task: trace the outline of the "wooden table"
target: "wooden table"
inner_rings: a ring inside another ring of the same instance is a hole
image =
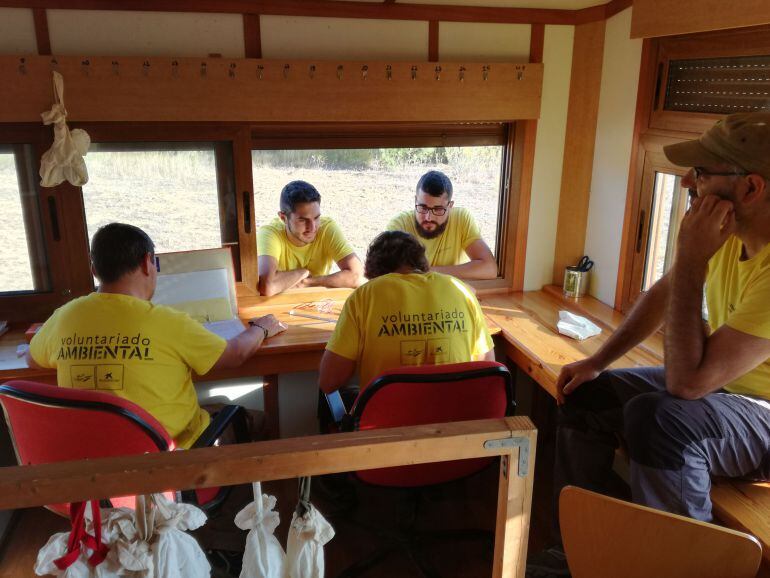
[[[559,287],[547,286],[542,291],[514,292],[482,296],[480,300],[487,318],[500,327],[505,353],[518,367],[529,375],[552,396],[556,398],[556,380],[563,365],[585,358],[599,349],[623,320],[623,315],[594,298],[588,297],[578,299],[564,298]],[[663,357],[663,343],[661,334],[655,334],[612,364],[612,368],[661,365]],[[583,341],[579,341],[557,333],[558,310],[566,310],[582,316],[588,317],[603,329],[602,333]]]
[[[240,367],[213,371],[201,376],[195,375],[192,380],[199,382],[256,376],[264,376],[263,390],[267,427],[271,438],[278,438],[280,434],[278,395],[278,374],[285,373],[317,370],[326,345],[336,325],[335,321],[324,321],[304,317],[289,315],[289,311],[301,304],[330,300],[333,306],[333,313],[324,313],[311,309],[301,309],[303,313],[336,320],[347,297],[351,293],[351,289],[320,289],[314,288],[298,289],[270,297],[260,296],[240,283],[236,286],[240,318],[245,321],[251,318],[272,314],[289,326],[286,331],[266,340],[260,349]],[[24,379],[56,384],[56,371],[47,369],[37,370],[22,366],[14,369],[0,370],[0,383],[14,379]],[[0,346],[16,345],[24,342],[24,327],[18,327],[0,338]],[[499,328],[488,320],[492,334],[499,332]]]

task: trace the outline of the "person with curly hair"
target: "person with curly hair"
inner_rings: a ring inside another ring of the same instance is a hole
[[[359,384],[363,387],[384,371],[403,366],[453,363],[483,359],[494,360],[493,344],[480,306],[471,288],[457,278],[430,270],[423,245],[413,236],[401,231],[388,231],[377,236],[368,248],[365,265],[365,274],[369,282],[355,290],[346,301],[335,330],[327,346],[320,365],[319,386],[324,392],[331,393],[346,385],[358,365]]]

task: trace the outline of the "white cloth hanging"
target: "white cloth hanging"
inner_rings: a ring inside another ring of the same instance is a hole
[[[247,537],[240,578],[284,578],[286,558],[283,548],[274,534],[275,530],[280,523],[279,514],[274,509],[277,501],[274,496],[262,494],[260,482],[255,482],[253,486],[254,500],[239,512],[235,517],[235,525],[244,530],[249,530]]]
[[[324,545],[330,541],[335,535],[334,529],[319,511],[313,505],[308,505],[304,515],[300,516],[295,512],[293,516],[288,535],[287,546],[287,578],[323,578],[325,569],[324,554]]]
[[[48,187],[56,186],[66,180],[75,186],[82,186],[88,182],[88,175],[84,157],[87,153],[91,142],[88,134],[83,129],[74,129],[70,131],[66,123],[67,112],[64,104],[63,95],[64,90],[62,74],[53,71],[54,103],[51,110],[41,114],[44,125],[54,124],[54,141],[50,149],[43,154],[40,168],[41,186]]]
[[[151,546],[154,569],[154,578],[208,578],[211,572],[211,568],[198,542],[185,531],[197,529],[205,523],[206,515],[198,508],[190,504],[171,502],[160,494],[152,494],[152,500],[157,509],[154,518],[154,540]]]

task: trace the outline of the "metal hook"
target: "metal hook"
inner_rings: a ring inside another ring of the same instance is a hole
[[[262,65],[258,65],[257,68],[257,75],[259,80],[261,80],[263,79],[264,71],[264,66]]]
[[[388,80],[392,80],[392,67],[389,63],[387,66],[386,64],[386,79]]]
[[[285,64],[283,68],[283,77],[284,79],[288,79],[290,70],[290,66],[289,64]]]
[[[89,59],[85,59],[81,61],[81,69],[82,71],[85,76],[89,76],[90,74],[90,61]]]
[[[58,71],[59,64],[57,59],[56,58],[52,58],[50,61],[50,67],[52,71]]]
[[[179,63],[176,59],[171,62],[172,72],[172,77],[176,78],[177,76],[178,78],[179,70]]]
[[[437,65],[435,68],[435,79],[436,81],[440,80],[441,70],[442,72],[442,67]]]
[[[417,72],[418,68],[416,65],[412,65],[411,68],[411,78],[412,80],[416,80],[417,76]]]
[[[361,70],[362,72],[362,78],[363,80],[367,80],[368,74],[368,65],[363,65]]]
[[[517,80],[523,80],[525,67],[518,67],[517,65],[516,70],[517,74],[516,75]]]
[[[230,79],[235,79],[236,75],[236,67],[237,67],[236,63],[230,63],[228,71],[228,75]]]
[[[111,63],[111,69],[114,76],[119,76],[119,69],[120,63],[116,60],[112,60]]]
[[[20,74],[25,75],[27,74],[26,59],[22,56],[19,60],[19,65],[18,69]]]
[[[143,63],[142,68],[142,72],[144,76],[148,76],[149,74],[150,66],[150,62],[146,59]]]
[[[482,68],[482,76],[484,81],[488,80],[489,75],[490,67],[489,65],[484,65]]]
[[[311,80],[315,78],[314,77],[316,70],[316,65],[313,64],[309,66],[309,76]]]
[[[343,65],[338,65],[337,68],[337,76],[339,80],[342,80],[343,79],[344,67]]]
[[[201,62],[200,69],[200,76],[202,77],[206,77],[207,75],[207,63],[205,62]]]
[[[459,71],[459,80],[460,82],[464,82],[465,78],[466,67],[462,66],[460,66]]]

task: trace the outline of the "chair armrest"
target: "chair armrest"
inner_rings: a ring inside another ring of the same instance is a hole
[[[329,407],[332,416],[340,431],[353,431],[351,417],[347,412],[343,400],[339,391],[335,391],[331,393],[325,393],[324,395]]]
[[[235,435],[235,439],[236,443],[245,443],[251,441],[246,420],[246,414],[245,410],[242,406],[234,405],[226,405],[216,415],[207,428],[200,435],[191,447],[191,449],[213,446],[214,442],[221,437],[226,428],[232,423]]]

